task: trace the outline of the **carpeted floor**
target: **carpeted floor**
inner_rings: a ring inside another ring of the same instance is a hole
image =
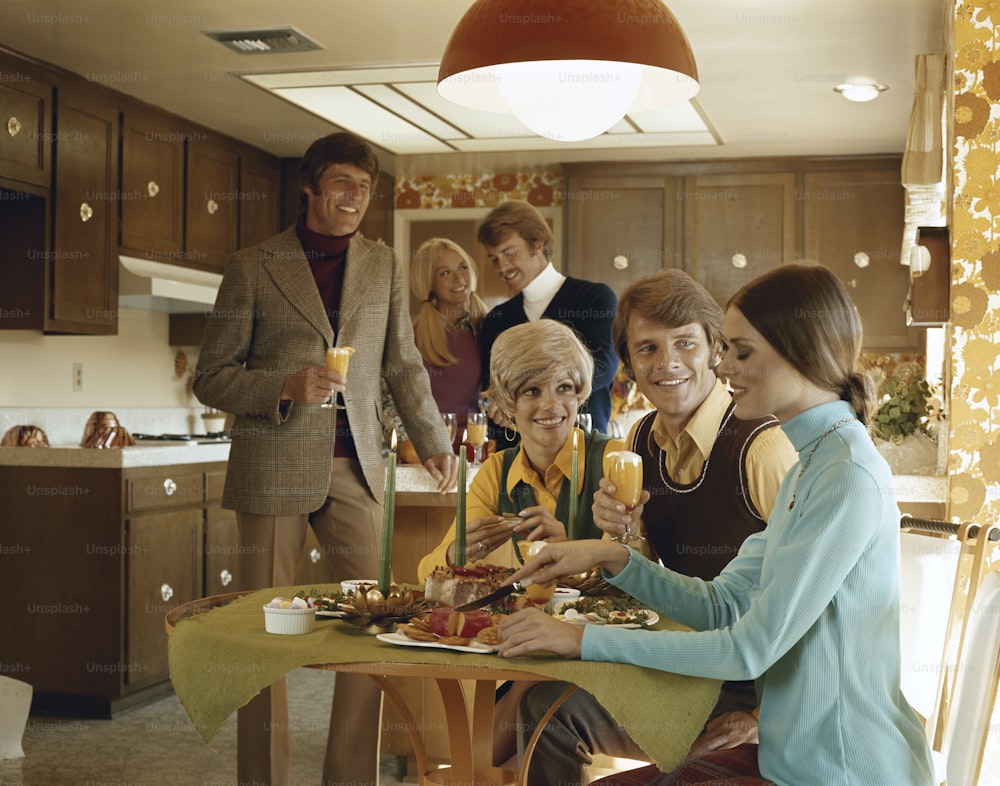
[[[0,785],[5,786],[236,786],[236,720],[233,716],[208,746],[201,740],[175,696],[171,695],[145,706],[123,712],[110,721],[30,717],[23,739],[24,759],[0,760]],[[314,786],[319,784],[335,674],[302,668],[288,675],[289,704],[294,786]],[[383,763],[382,786],[416,782],[416,777],[400,780],[394,776],[395,760]]]

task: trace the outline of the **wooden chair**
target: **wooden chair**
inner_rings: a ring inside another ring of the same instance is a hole
[[[946,762],[946,783],[955,786],[978,784],[996,702],[998,683],[1000,679],[1000,562],[987,571],[966,616],[965,634],[950,708],[941,749]]]
[[[979,745],[973,757],[976,768],[980,766],[988,728],[980,728],[978,737],[965,721],[968,713],[983,708],[972,703],[974,680],[966,680],[964,688],[957,683],[967,669],[983,675],[979,668],[979,645],[970,643],[974,626],[978,641],[984,636],[983,629],[990,622],[1000,631],[1000,608],[992,615],[980,612],[975,604],[980,587],[996,570],[989,570],[993,554],[1000,546],[1000,526],[990,525],[983,527],[970,522],[959,524],[904,515],[901,520],[902,588],[901,602],[905,611],[908,604],[916,603],[918,612],[922,612],[922,599],[945,586],[942,572],[946,570],[953,576],[950,606],[942,638],[939,612],[935,606],[930,623],[916,623],[901,613],[901,648],[903,652],[904,693],[925,720],[928,736],[935,758],[935,771],[939,783],[947,779],[954,784],[974,784],[973,780],[955,780],[956,761],[967,770],[973,746]],[[924,655],[919,666],[929,672],[922,681],[905,672],[914,668],[913,645],[915,635],[929,635],[932,639],[931,648],[940,650],[941,658],[936,669],[930,667]],[[992,711],[996,692],[996,677],[994,672],[992,686],[983,697]],[[939,543],[918,544],[914,537],[937,538]],[[936,680],[932,703],[928,701],[928,687]],[[934,560],[927,556],[937,556],[937,568],[932,567]],[[989,585],[998,580],[994,575]],[[966,692],[959,698],[959,689]]]
[[[908,702],[930,729],[937,709],[941,688],[941,678],[951,607],[951,596],[941,590],[953,587],[960,560],[962,545],[956,538],[914,525],[900,531],[900,630],[902,690]]]

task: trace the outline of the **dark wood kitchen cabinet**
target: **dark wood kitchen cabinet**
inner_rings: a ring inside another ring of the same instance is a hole
[[[737,173],[695,175],[685,178],[684,195],[684,269],[708,290],[722,307],[740,287],[772,268],[794,259],[797,251],[796,178],[793,173]]]
[[[164,616],[176,606],[202,596],[202,548],[205,496],[205,472],[198,464],[125,470],[126,512],[125,528],[126,618],[124,641],[124,684],[129,691],[162,682],[168,678],[167,645]]]
[[[53,85],[36,71],[18,59],[0,55],[0,141],[0,181],[5,179],[33,184],[47,188],[51,185],[51,157]]]
[[[102,102],[94,92],[66,84],[58,89],[55,143],[55,177],[52,249],[48,261],[48,302],[44,329],[49,332],[112,334],[117,333],[118,287],[117,233],[118,228],[119,112],[117,105]]]
[[[835,272],[847,288],[862,318],[865,349],[887,351],[917,351],[920,346],[920,331],[907,325],[906,308],[910,283],[908,266],[900,264],[904,219],[905,200],[898,165],[881,168],[805,172],[802,195],[804,218],[804,253],[806,258],[822,263]]]
[[[800,259],[812,259],[831,267],[849,288],[865,325],[865,350],[917,353],[921,349],[920,332],[908,327],[904,308],[909,280],[907,267],[898,263],[904,228],[899,156],[755,159],[716,161],[565,164],[565,272],[609,284],[618,291],[635,278],[669,267],[681,268],[697,278],[722,306],[739,287],[773,267]]]
[[[246,248],[257,244],[276,234],[281,228],[281,177],[280,160],[248,152],[241,152],[240,159],[239,234],[239,248]]]
[[[5,673],[33,684],[33,709],[38,712],[104,717],[169,690],[164,615],[179,604],[202,596],[207,475],[226,466],[219,462],[125,469],[21,466],[0,466],[0,510],[4,511],[4,535],[0,558],[0,588],[6,597],[26,600],[0,606],[0,625],[21,635],[7,637],[0,652],[0,665]]]
[[[566,252],[562,260],[564,273],[585,279],[606,282],[618,295],[631,281],[666,267],[679,267],[680,178],[652,175],[630,175],[611,177],[584,173],[576,174],[571,168],[567,180],[567,229]]]
[[[191,267],[221,271],[231,253],[238,248],[238,197],[239,159],[233,147],[222,144],[199,132],[191,135],[186,148],[185,215],[185,261]]]
[[[30,185],[18,185],[18,191],[8,191],[0,215],[3,263],[0,267],[0,302],[5,318],[0,321],[1,328],[42,330],[48,333],[112,334],[117,331],[118,302],[117,219],[119,115],[117,107],[95,92],[60,82],[56,91],[55,131],[46,135],[46,142],[53,153],[55,182],[52,190]]]
[[[121,212],[120,245],[124,254],[160,262],[185,265],[183,235],[185,142],[190,135],[190,131],[163,114],[136,108],[123,112],[121,167]]]
[[[127,589],[124,663],[126,667],[123,674],[125,686],[132,690],[162,682],[168,678],[167,642],[164,621],[165,614],[179,604],[202,596],[201,549],[203,510],[199,509],[166,510],[148,514],[130,516],[126,525],[126,545],[128,557],[126,561]]]
[[[225,469],[206,472],[206,501],[204,535],[204,580],[203,597],[230,592],[240,589],[239,581],[241,577],[239,566],[239,533],[235,511],[220,508],[225,478]]]

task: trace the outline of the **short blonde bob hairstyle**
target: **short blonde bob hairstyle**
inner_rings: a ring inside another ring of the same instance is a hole
[[[499,334],[492,347],[490,362],[490,386],[486,393],[508,417],[513,412],[517,398],[529,386],[547,384],[557,380],[568,378],[573,382],[579,403],[586,401],[591,392],[594,365],[591,354],[572,329],[561,323],[547,318],[511,327]]]

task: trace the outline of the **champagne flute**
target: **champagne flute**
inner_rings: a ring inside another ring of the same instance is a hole
[[[457,419],[455,413],[441,413],[441,416],[447,430],[450,442],[454,445],[457,429]]]
[[[337,372],[346,378],[350,359],[356,350],[352,347],[348,346],[343,346],[339,347],[331,347],[327,349],[325,366],[327,370],[333,371]],[[341,404],[334,404],[335,396],[331,396],[328,401],[320,405],[322,408],[329,408],[344,409],[345,407]]]
[[[525,594],[531,603],[538,606],[546,606],[551,602],[555,592],[557,584],[556,580],[552,580],[549,584],[542,585],[534,582],[524,588]],[[517,540],[516,545],[522,558],[525,562],[532,557],[538,554],[541,549],[548,544],[544,541],[537,541]]]
[[[482,412],[468,412],[467,430],[469,443],[474,446],[474,459],[473,464],[480,464],[483,458],[481,455],[482,448],[487,443],[487,416]]]
[[[615,487],[613,498],[625,505],[626,511],[630,513],[638,503],[641,496],[643,475],[642,458],[636,453],[629,451],[615,451],[605,455],[603,465],[604,473]],[[625,531],[621,536],[613,536],[613,540],[625,544],[635,541],[642,541],[646,538],[632,532],[628,525]]]

